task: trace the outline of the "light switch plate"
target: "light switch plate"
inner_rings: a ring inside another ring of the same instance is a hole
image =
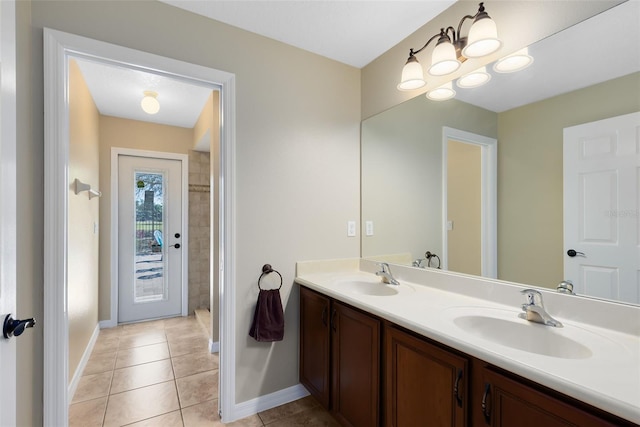
[[[374,232],[373,223],[373,221],[366,221],[365,226],[365,232],[366,236],[373,236]]]
[[[355,237],[356,235],[356,221],[348,221],[347,226],[347,236],[350,237]]]

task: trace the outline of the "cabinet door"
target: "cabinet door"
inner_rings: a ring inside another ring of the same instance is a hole
[[[468,360],[396,328],[389,326],[385,328],[385,411],[386,425],[390,427],[441,426],[466,426],[468,397]]]
[[[299,375],[300,381],[308,390],[325,408],[329,409],[330,397],[330,340],[329,317],[330,302],[329,298],[306,288],[300,287],[300,370]]]
[[[380,324],[379,320],[345,305],[334,301],[333,306],[331,323],[332,331],[332,372],[333,382],[332,413],[342,425],[358,427],[378,426],[379,422],[380,346]]]
[[[481,403],[481,408],[486,424],[491,426],[548,427],[557,427],[578,426],[582,427],[619,426],[627,424],[611,423],[579,408],[568,402],[542,392],[526,384],[522,383],[491,370],[487,369],[484,376],[485,380],[484,391]]]

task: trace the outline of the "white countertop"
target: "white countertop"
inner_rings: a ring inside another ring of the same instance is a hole
[[[521,310],[519,303],[506,304],[443,289],[441,282],[436,288],[428,285],[428,273],[422,274],[427,279],[410,282],[399,277],[401,285],[393,288],[398,294],[387,296],[372,296],[353,292],[345,284],[350,281],[370,282],[385,286],[375,274],[361,271],[351,263],[342,264],[335,272],[316,266],[301,268],[299,262],[296,282],[453,348],[633,422],[640,423],[640,335],[576,321],[568,315],[563,317],[547,307],[552,316],[563,323],[565,327],[555,328],[529,322],[516,317]],[[499,344],[456,324],[454,319],[475,313],[488,314],[492,317],[521,323],[526,328],[543,328],[533,332],[555,334],[559,340],[570,339],[586,352],[574,354],[569,358],[548,356]],[[501,293],[514,293],[514,301],[522,300],[519,290],[498,281],[486,280],[493,293],[498,286]],[[465,281],[465,276],[451,274],[448,278],[438,271],[440,280]],[[404,274],[421,279],[421,272]],[[627,319],[636,323],[640,318],[640,307],[638,317]],[[403,267],[392,266],[394,274]],[[458,291],[461,286],[450,286]],[[337,265],[329,263],[328,269]]]

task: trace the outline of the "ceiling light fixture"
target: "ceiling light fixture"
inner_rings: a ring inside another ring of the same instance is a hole
[[[157,99],[157,92],[151,91],[143,91],[144,96],[141,102],[141,106],[142,110],[148,114],[152,115],[158,113],[159,109],[160,109],[160,105]]]
[[[442,101],[447,100],[453,98],[456,94],[455,90],[453,90],[452,86],[452,82],[447,82],[437,88],[427,92],[425,96],[429,99],[437,101]]]
[[[402,71],[401,81],[397,88],[401,90],[412,90],[420,88],[426,84],[422,68],[415,56],[427,47],[433,40],[438,39],[432,55],[432,64],[428,70],[429,74],[435,76],[442,76],[455,72],[467,58],[476,58],[490,55],[499,49],[503,43],[497,38],[497,29],[495,24],[486,12],[482,2],[480,3],[478,11],[474,16],[466,15],[460,21],[456,31],[453,27],[441,28],[440,33],[433,36],[419,50],[410,49],[409,57]],[[461,27],[466,19],[474,19],[468,37],[461,37]]]
[[[475,88],[481,86],[485,84],[491,79],[491,75],[487,71],[485,66],[480,68],[459,78],[457,81],[457,86],[461,88]]]
[[[512,54],[502,58],[495,63],[493,67],[494,71],[501,73],[509,73],[519,71],[525,69],[533,63],[533,57],[529,55],[528,50],[528,46],[524,48],[519,50]]]

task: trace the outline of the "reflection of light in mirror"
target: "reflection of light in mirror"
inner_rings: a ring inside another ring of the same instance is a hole
[[[159,102],[157,99],[158,94],[153,91],[144,91],[144,96],[141,102],[141,107],[144,112],[151,115],[158,113],[160,106]]]
[[[442,101],[447,100],[453,98],[456,94],[455,90],[453,90],[451,82],[448,82],[433,90],[429,91],[426,95],[429,99],[437,101]]]
[[[457,81],[457,86],[461,88],[473,88],[481,86],[487,83],[491,79],[491,75],[486,71],[486,67],[484,66],[464,76],[460,77]]]
[[[528,46],[518,51],[499,60],[495,63],[493,68],[495,72],[504,73],[516,72],[526,68],[532,64],[534,59],[528,53]]]

